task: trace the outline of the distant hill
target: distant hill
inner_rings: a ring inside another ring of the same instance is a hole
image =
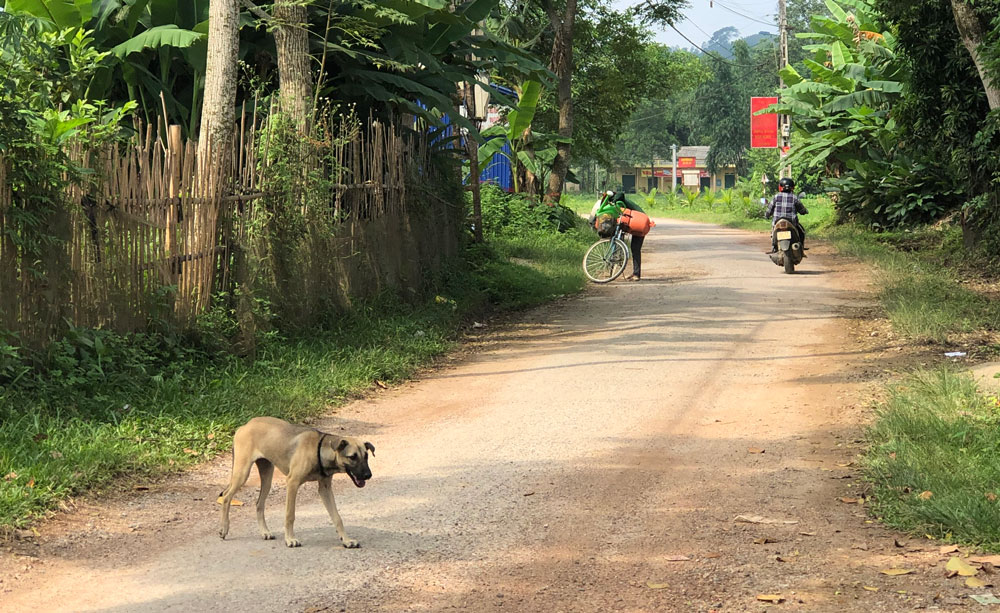
[[[743,40],[751,48],[774,41],[777,37],[775,34],[763,31],[741,38],[739,36],[739,32],[734,26],[728,26],[713,33],[710,39],[703,44],[702,48],[706,51],[717,54],[727,59],[732,57],[732,46],[738,40]],[[699,54],[703,54],[699,50],[692,50]]]

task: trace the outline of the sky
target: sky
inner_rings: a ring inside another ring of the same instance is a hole
[[[728,26],[735,26],[744,37],[762,31],[777,33],[777,28],[773,25],[777,11],[777,0],[697,0],[688,0],[689,6],[682,11],[688,18],[676,25],[678,30],[699,45],[709,40],[713,32]],[[656,42],[689,49],[692,45],[672,29],[655,26],[653,29]],[[619,10],[638,4],[640,0],[616,0],[614,4]]]

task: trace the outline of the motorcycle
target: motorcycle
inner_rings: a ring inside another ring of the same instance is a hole
[[[805,256],[802,236],[796,223],[786,218],[778,218],[772,226],[772,240],[777,246],[777,252],[770,253],[769,257],[775,265],[783,266],[785,273],[790,274],[794,272],[795,266],[799,264]],[[760,202],[766,207],[769,202],[763,197]]]

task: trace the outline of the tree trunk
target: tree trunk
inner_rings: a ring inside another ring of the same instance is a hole
[[[295,0],[282,0],[274,4],[273,16],[277,25],[274,34],[276,49],[281,108],[293,121],[299,130],[304,133],[308,130],[309,118],[313,89],[308,42],[307,19],[307,7]]]
[[[987,69],[979,52],[979,48],[985,35],[985,28],[972,6],[965,0],[951,0],[954,17],[960,35],[965,46],[968,50],[976,66],[988,98],[990,110],[1000,108],[1000,83],[987,73]]]
[[[573,138],[573,104],[571,88],[573,63],[573,34],[575,18],[577,11],[577,0],[566,0],[564,14],[560,17],[554,5],[550,5],[548,11],[555,33],[550,64],[550,68],[555,74],[558,80],[557,91],[559,113],[558,136],[567,139]],[[548,187],[544,201],[551,206],[558,203],[569,168],[571,146],[569,142],[559,142],[557,146],[557,154],[549,178]]]
[[[522,193],[529,195],[534,203],[538,202],[537,197],[540,193],[539,178],[531,171],[517,160],[516,165],[523,170],[523,179],[521,182],[521,189]],[[530,126],[525,131],[522,139],[523,145],[522,149],[530,160],[535,160],[535,155]]]
[[[483,243],[483,220],[481,204],[480,173],[478,162],[478,144],[469,133],[466,137],[467,154],[470,162],[470,181],[473,203],[474,239],[476,243]],[[475,117],[476,104],[475,99],[475,90],[472,83],[464,83],[461,87],[465,105],[468,116],[475,124],[478,130],[480,122]]]
[[[238,0],[211,0],[209,11],[209,31],[204,94],[198,148],[198,156],[203,169],[209,172],[207,187],[213,192],[222,188],[221,180],[229,166],[232,153],[232,138],[235,126],[235,105],[237,82],[237,67],[239,36],[239,15]]]

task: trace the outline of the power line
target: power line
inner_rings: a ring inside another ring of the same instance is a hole
[[[716,4],[717,4],[722,8],[732,13],[754,22],[773,27],[777,27],[774,22],[766,22],[737,11],[734,9],[727,6],[718,0],[711,0]]]
[[[674,31],[697,49],[706,55],[711,57],[717,60],[735,66],[747,68],[757,68],[757,66],[753,64],[747,64],[736,62],[729,60],[714,52],[707,51],[693,41],[679,30],[673,24],[669,24]]]

